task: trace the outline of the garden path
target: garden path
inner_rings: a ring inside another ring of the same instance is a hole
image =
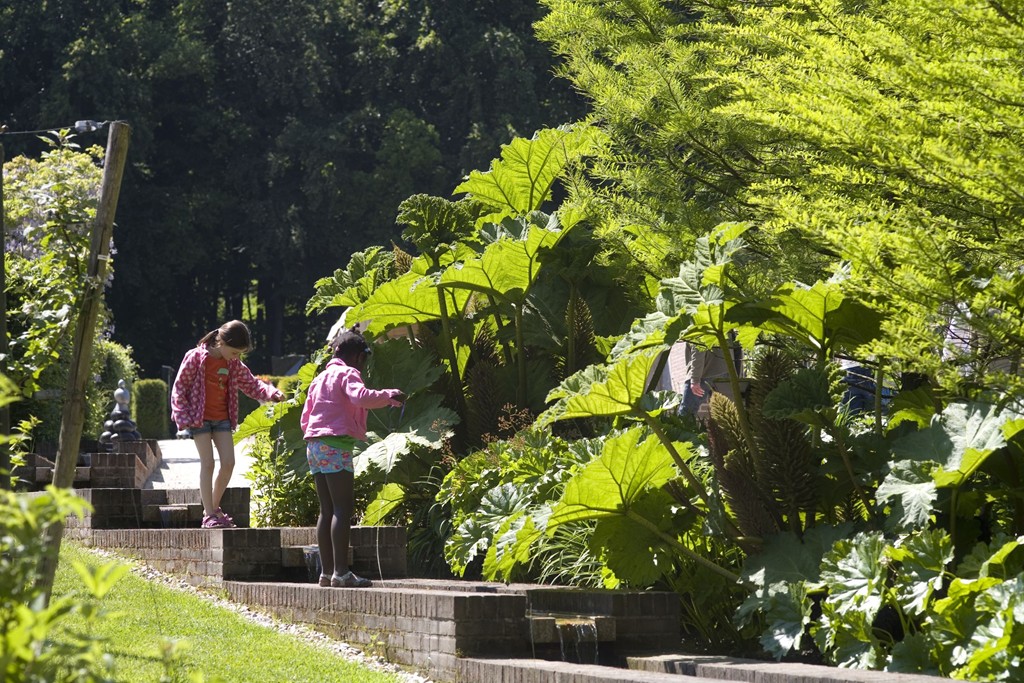
[[[182,489],[199,488],[200,459],[192,440],[166,439],[158,442],[161,453],[161,464],[148,479],[144,488],[149,489]],[[246,441],[235,446],[236,463],[228,487],[250,488],[251,484],[245,476],[254,460],[246,454]]]

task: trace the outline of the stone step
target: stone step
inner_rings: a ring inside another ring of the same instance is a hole
[[[35,469],[35,483],[40,484],[45,484],[52,483],[55,469],[53,466],[37,466]],[[83,484],[88,483],[91,479],[91,467],[85,466],[75,468],[74,484]]]
[[[152,522],[159,522],[158,512],[145,513],[145,509],[151,506],[186,506],[190,509],[189,518],[190,523],[182,526],[200,525],[202,521],[203,515],[203,509],[200,492],[196,489],[144,489],[140,491],[145,520]],[[231,516],[238,527],[248,527],[250,522],[249,515],[249,488],[229,487],[225,492],[221,505],[224,511]]]
[[[25,454],[25,467],[43,467],[45,466],[54,467],[55,463],[54,461],[41,455],[34,453]]]

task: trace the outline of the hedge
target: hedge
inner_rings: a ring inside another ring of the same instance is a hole
[[[163,379],[142,379],[135,383],[132,405],[133,414],[139,431],[144,438],[151,439],[163,439],[171,437],[168,397],[168,385]]]

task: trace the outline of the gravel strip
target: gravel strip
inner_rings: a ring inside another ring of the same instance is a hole
[[[171,589],[190,593],[218,606],[232,611],[263,627],[296,637],[313,645],[331,651],[349,661],[355,662],[370,669],[393,674],[404,683],[434,683],[429,679],[419,674],[407,671],[395,664],[388,662],[382,658],[368,655],[359,649],[314,630],[304,625],[283,622],[269,615],[252,610],[249,606],[233,602],[217,597],[190,584],[179,577],[161,572],[133,559],[103,549],[89,548],[90,552],[121,562],[129,566],[132,572],[146,580],[164,585]]]

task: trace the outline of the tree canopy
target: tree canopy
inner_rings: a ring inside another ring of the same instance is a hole
[[[0,61],[0,85],[5,93],[2,120],[13,131],[68,126],[78,119],[127,120],[134,132],[115,234],[119,271],[108,297],[116,321],[115,338],[132,346],[145,372],[156,375],[161,365],[173,365],[202,333],[235,316],[255,323],[257,365],[271,354],[307,351],[320,343],[330,323],[303,315],[315,280],[343,266],[352,252],[400,238],[395,219],[399,202],[415,192],[441,193],[474,167],[484,166],[499,143],[581,115],[581,103],[566,85],[551,78],[552,56],[532,35],[531,23],[540,15],[535,4],[413,1],[373,3],[359,1],[221,4],[196,3],[62,2],[42,4],[19,3],[0,13],[0,30],[8,37]],[[39,151],[32,137],[5,137],[8,156]]]

